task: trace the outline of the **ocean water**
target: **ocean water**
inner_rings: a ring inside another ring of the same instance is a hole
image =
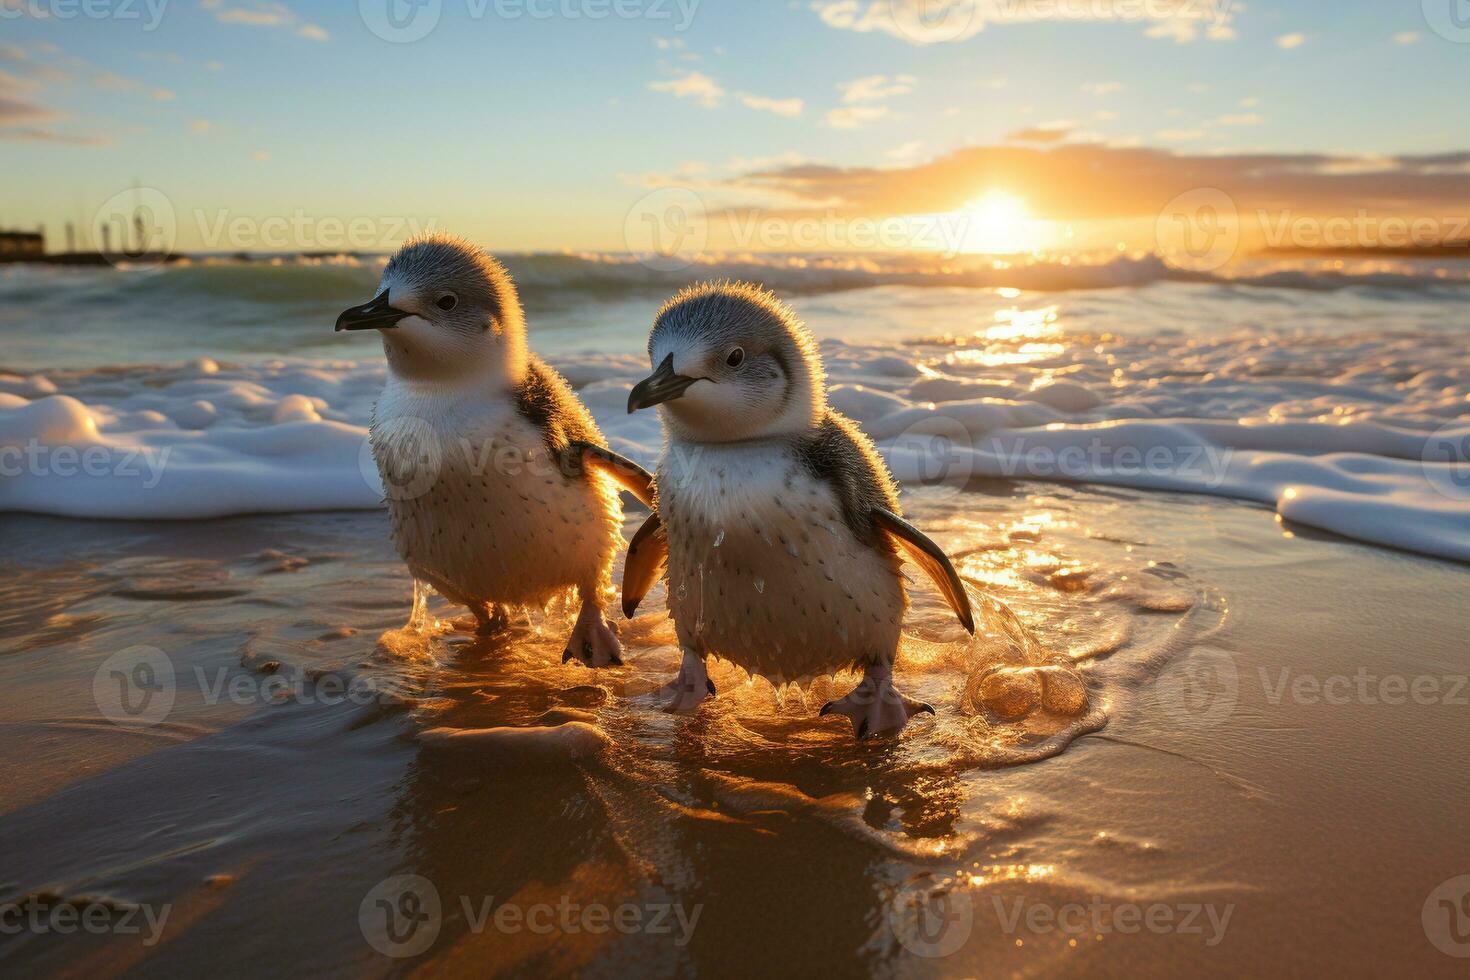
[[[905,484],[960,491],[976,476],[1084,482],[1213,494],[1264,503],[1285,519],[1360,540],[1470,561],[1470,282],[1454,267],[1366,264],[1262,265],[1225,278],[1174,270],[1152,257],[1017,267],[978,261],[959,266],[897,259],[747,258],[665,273],[620,256],[535,255],[507,257],[528,309],[532,344],[576,384],[615,447],[650,465],[661,441],[651,412],[630,418],[622,410],[628,388],[646,372],[643,342],[657,304],[691,278],[760,280],[790,299],[822,341],[836,406],[863,424]],[[363,427],[384,371],[375,337],[332,333],[335,313],[373,293],[381,260],[276,260],[249,263],[205,261],[149,270],[8,268],[0,276],[0,448],[6,468],[0,508],[78,517],[205,518],[239,513],[374,508],[381,498]]]
[[[429,628],[405,629],[414,589],[390,542],[364,426],[384,372],[375,338],[332,333],[336,313],[373,295],[379,261],[204,263],[156,270],[3,269],[0,294],[0,731],[17,750],[0,763],[0,901],[169,913],[158,935],[6,936],[6,965],[20,971],[156,976],[236,971],[355,976],[454,975],[829,973],[895,976],[1261,974],[1303,964],[1352,972],[1453,973],[1420,924],[1426,894],[1462,869],[1465,709],[1376,699],[1347,706],[1282,697],[1279,676],[1447,677],[1463,674],[1462,602],[1470,543],[1470,288],[1453,269],[1260,267],[1228,279],[1175,272],[1153,259],[1007,269],[821,259],[751,259],[665,274],[616,256],[511,256],[536,347],[572,381],[617,449],[651,464],[661,442],[653,413],[625,414],[628,387],[649,370],[642,343],[659,302],[699,276],[757,278],[789,298],[820,339],[836,406],[863,424],[904,484],[904,512],[951,554],[979,612],[973,639],[915,575],[897,686],[936,707],[895,738],[856,742],[846,720],[816,713],[856,677],[778,688],[718,660],[710,667],[720,695],[688,719],[663,714],[653,694],[680,660],[660,585],[631,620],[616,615],[627,666],[593,673],[558,656],[575,611],[560,603],[519,616],[506,635],[478,639],[437,599]],[[679,910],[668,931],[499,928],[484,909],[556,906]],[[438,904],[422,947],[384,940],[376,903],[401,901],[402,875],[430,884]],[[1128,930],[1122,917],[1149,908],[1191,918],[1193,929]],[[1033,924],[1029,910],[1089,909],[1083,931]],[[162,700],[137,705],[114,682],[143,668]],[[1060,702],[1027,677],[1080,680],[1081,697]],[[918,926],[915,910],[938,895],[954,926]]]

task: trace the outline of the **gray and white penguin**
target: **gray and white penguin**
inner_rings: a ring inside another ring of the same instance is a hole
[[[628,411],[659,406],[667,437],[656,475],[656,511],[631,542],[624,578],[624,612],[630,615],[667,566],[669,608],[683,654],[679,677],[664,689],[670,712],[692,711],[714,692],[704,660],[712,654],[780,684],[859,667],[865,675],[856,690],[821,709],[849,716],[859,738],[901,729],[915,713],[934,709],[897,692],[891,676],[907,601],[900,565],[904,557],[928,573],[968,631],[974,631],[968,596],[950,562],[938,546],[902,518],[896,486],[870,440],[852,422],[828,406],[818,346],[793,311],[767,290],[747,284],[705,283],[687,288],[668,301],[657,314],[647,346],[654,372],[631,390]]]
[[[475,614],[482,635],[505,626],[508,608],[543,604],[574,588],[582,605],[562,659],[598,667],[621,663],[620,642],[603,615],[602,598],[610,587],[613,558],[622,543],[619,489],[627,489],[649,503],[651,475],[608,449],[592,417],[563,378],[528,350],[523,309],[510,275],[491,255],[462,239],[438,234],[409,241],[386,263],[374,300],[340,314],[336,330],[379,330],[388,366],[386,384],[374,407],[370,433],[373,455],[386,492],[393,542],[414,577]]]

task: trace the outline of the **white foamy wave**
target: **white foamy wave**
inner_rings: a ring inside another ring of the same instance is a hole
[[[1451,331],[1408,335],[1267,335],[1256,331],[1212,337],[1110,337],[1099,343],[1037,343],[1036,337],[861,346],[830,339],[823,343],[835,407],[862,423],[908,487],[960,493],[976,477],[1084,482],[1228,496],[1270,505],[1282,519],[1377,543],[1470,562],[1470,369],[1461,339]],[[380,361],[285,361],[223,366],[205,359],[180,366],[0,376],[0,508],[81,517],[126,518],[204,518],[236,513],[377,507],[382,497],[363,427],[384,375]],[[639,356],[589,354],[554,358],[599,420],[613,447],[651,465],[662,441],[654,413],[625,414],[627,392],[648,368]]]

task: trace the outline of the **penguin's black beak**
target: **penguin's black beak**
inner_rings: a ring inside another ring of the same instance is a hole
[[[654,406],[681,397],[687,389],[699,379],[677,374],[673,368],[673,354],[669,353],[651,376],[638,383],[630,392],[628,403],[628,414],[640,409]]]
[[[388,302],[388,290],[384,290],[369,303],[344,310],[336,320],[335,331],[375,329],[386,329],[395,327],[401,319],[412,314],[393,307]]]

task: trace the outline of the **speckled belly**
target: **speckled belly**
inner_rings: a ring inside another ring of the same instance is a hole
[[[616,493],[601,477],[567,477],[550,462],[549,453],[534,429],[525,425],[526,432],[501,430],[492,437],[469,438],[453,437],[444,440],[436,476],[405,479],[403,470],[394,471],[394,455],[375,445],[386,487],[395,545],[413,574],[455,601],[465,603],[541,604],[573,585],[593,590],[606,586],[614,550],[620,543],[620,507]]]
[[[779,682],[830,673],[896,652],[906,600],[896,559],[860,541],[842,520],[834,493],[811,477],[792,459],[724,449],[708,454],[685,479],[660,471],[660,509],[669,539],[669,604],[682,645],[717,656]]]

